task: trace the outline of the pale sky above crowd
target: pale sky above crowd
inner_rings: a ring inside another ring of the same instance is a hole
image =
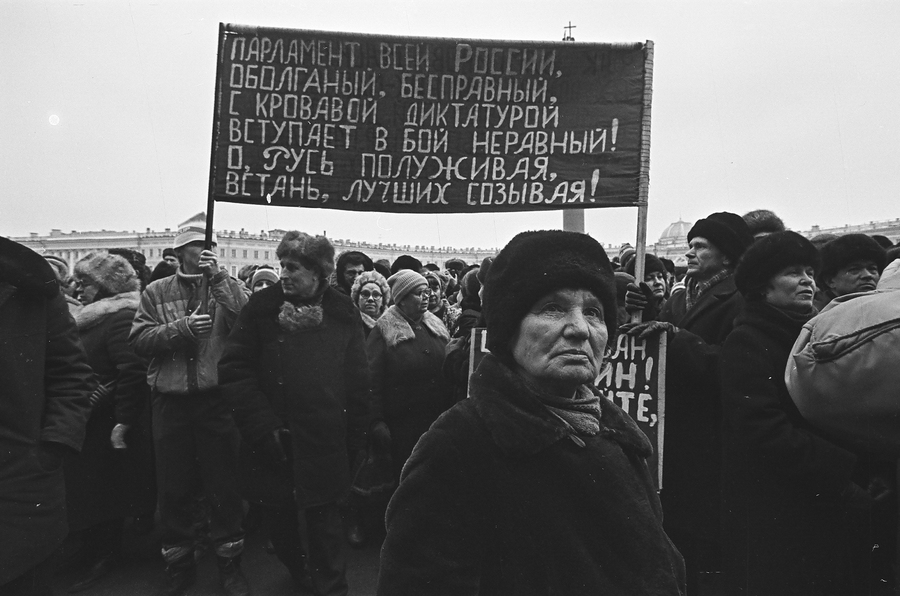
[[[900,73],[895,44],[900,21],[900,1],[738,0],[621,0],[486,1],[452,0],[294,0],[236,1],[174,0],[0,0],[0,170],[4,187],[0,195],[0,236],[79,230],[162,230],[206,208],[219,22],[290,28],[398,35],[515,40],[559,41],[569,21],[578,42],[655,42],[654,58],[648,239],[651,243],[675,220],[693,221],[715,211],[745,212],[757,208],[773,209],[794,230],[900,218],[898,153]],[[294,229],[354,240],[416,245],[501,247],[518,231],[562,226],[562,213],[403,215],[216,204],[215,229]],[[636,208],[588,209],[585,231],[605,243],[635,242]]]

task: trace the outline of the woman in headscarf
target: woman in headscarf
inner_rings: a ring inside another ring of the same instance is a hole
[[[616,327],[616,288],[610,263],[601,245],[586,235],[557,231],[519,233],[499,254],[488,272],[483,301],[489,351],[472,377],[470,396],[441,417],[421,439],[408,462],[387,513],[387,536],[382,550],[378,594],[481,594],[508,595],[585,594],[674,595],[684,594],[684,562],[662,528],[661,506],[645,459],[653,452],[649,441],[627,415],[593,387]]]
[[[724,427],[723,438],[722,556],[728,595],[793,596],[832,594],[857,594],[850,579],[854,549],[860,549],[860,529],[851,522],[866,517],[874,499],[865,489],[853,482],[858,457],[815,430],[803,419],[785,387],[785,369],[791,349],[803,325],[814,315],[815,275],[820,258],[813,244],[798,234],[789,231],[771,234],[757,240],[744,254],[735,272],[735,285],[747,301],[723,347],[720,365]]]
[[[364,327],[365,334],[367,339],[377,320],[385,311],[390,301],[391,294],[387,281],[381,273],[373,270],[361,273],[355,278],[351,290],[351,297],[360,312]]]
[[[101,254],[88,256],[76,263],[74,275],[80,290],[80,299],[84,306],[74,315],[80,336],[99,386],[91,398],[92,409],[80,457],[70,456],[64,460],[68,520],[71,533],[80,533],[87,567],[69,592],[87,589],[107,574],[118,561],[122,546],[124,518],[145,514],[155,509],[155,485],[148,424],[149,388],[146,378],[147,363],[135,354],[127,339],[139,302],[140,282],[132,266],[122,256]]]
[[[378,446],[390,446],[396,478],[419,438],[438,416],[453,404],[451,386],[443,377],[441,371],[449,335],[443,323],[428,311],[428,283],[422,275],[412,270],[400,269],[388,279],[394,304],[379,318],[369,336],[366,345],[372,377],[373,401],[373,415],[372,440]]]

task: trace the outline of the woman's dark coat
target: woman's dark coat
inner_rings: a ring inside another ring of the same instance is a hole
[[[371,408],[370,380],[360,317],[350,298],[330,287],[322,297],[323,320],[317,327],[288,332],[279,325],[278,315],[285,297],[280,283],[253,294],[242,310],[228,339],[219,366],[219,377],[223,393],[234,409],[235,420],[245,441],[241,465],[246,497],[253,501],[274,504],[288,503],[294,490],[299,507],[307,507],[334,502],[346,495],[350,486],[350,452],[365,448]],[[264,436],[279,428],[290,429],[293,466],[278,465],[261,453],[250,452]]]
[[[403,318],[396,306],[392,306],[379,318],[366,343],[372,377],[373,401],[373,421],[385,421],[391,433],[391,453],[397,476],[419,438],[439,416],[454,403],[451,383],[443,377],[442,368],[449,337],[441,321],[426,311],[422,323],[412,326]],[[404,333],[404,327],[414,332],[414,337],[395,342],[398,333]]]
[[[600,434],[583,438],[583,447],[570,440],[567,426],[551,414],[519,377],[491,355],[487,355],[473,374],[471,396],[441,416],[419,442],[406,467],[387,514],[387,536],[382,549],[378,595],[558,595],[603,594],[654,596],[684,594],[684,571],[682,558],[663,531],[660,504],[645,460],[653,451],[646,437],[620,408],[601,396]]]
[[[719,540],[719,518],[721,459],[721,407],[719,379],[719,360],[721,347],[732,329],[734,320],[743,307],[744,301],[734,285],[732,276],[715,285],[696,302],[688,313],[686,306],[686,291],[675,292],[665,305],[658,319],[673,324],[680,329],[669,342],[667,353],[665,432],[662,501],[665,513],[665,527],[674,535],[686,534],[697,537],[710,547],[700,555],[704,560],[693,562],[710,570],[716,568],[716,553],[713,547]]]
[[[45,449],[52,444],[77,452],[82,447],[90,394],[93,388],[92,376],[74,324],[51,268],[43,258],[19,244],[0,237],[0,377],[2,384],[0,395],[0,586],[14,579],[48,557],[67,534],[64,480],[59,458],[46,458]]]
[[[70,530],[74,532],[104,521],[144,514],[155,511],[155,485],[149,419],[149,386],[147,382],[147,362],[136,355],[127,340],[140,299],[138,292],[128,292],[101,299],[85,306],[75,315],[80,336],[98,384],[110,386],[112,391],[109,399],[102,400],[92,411],[87,425],[85,441],[81,454],[68,456],[64,462]],[[111,431],[118,422],[131,426],[125,437],[128,449],[114,450],[110,443]]]
[[[764,303],[749,301],[722,349],[721,375],[724,422],[723,479],[723,563],[731,593],[764,596],[845,593],[841,588],[828,582],[846,571],[844,548],[852,542],[845,528],[847,512],[840,502],[840,495],[850,482],[857,457],[821,436],[801,417],[785,386],[784,373],[791,349],[803,325]]]

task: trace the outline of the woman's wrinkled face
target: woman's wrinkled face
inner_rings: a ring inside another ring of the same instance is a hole
[[[84,305],[90,304],[95,300],[96,296],[99,291],[99,287],[89,278],[86,277],[82,278],[78,278],[76,281],[78,292],[78,300]]]
[[[428,308],[428,295],[429,289],[425,284],[417,287],[407,294],[401,301],[397,303],[397,307],[409,318],[414,321],[420,320]]]
[[[280,260],[281,268],[280,278],[285,296],[295,296],[301,298],[310,298],[315,295],[318,288],[320,279],[317,272],[304,266],[296,259],[287,257]]]
[[[803,265],[793,265],[783,269],[771,279],[765,293],[765,300],[768,304],[780,308],[800,312],[808,312],[812,307],[816,288],[814,280],[814,268]]]
[[[512,353],[518,372],[539,389],[560,396],[571,397],[579,385],[593,382],[600,372],[608,337],[602,303],[591,291],[565,288],[553,291],[539,299],[521,321],[518,331],[512,341]]]
[[[358,309],[371,317],[376,318],[380,315],[383,303],[383,295],[381,289],[377,283],[367,283],[359,290],[358,303]]]

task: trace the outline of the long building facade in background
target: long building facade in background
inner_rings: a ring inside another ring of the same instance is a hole
[[[178,228],[205,221],[205,215],[200,213],[179,224],[177,228],[154,232],[148,228],[145,232],[90,231],[65,233],[55,228],[46,237],[33,232],[29,237],[11,238],[42,254],[58,256],[68,261],[71,270],[79,259],[93,252],[100,252],[115,248],[130,248],[144,254],[151,269],[161,259],[163,250],[172,246]],[[234,276],[246,265],[269,265],[279,271],[280,266],[274,252],[286,231],[278,229],[253,233],[243,230],[237,231],[217,230],[219,261]],[[495,255],[499,248],[455,248],[413,245],[379,244],[331,238],[337,254],[350,250],[362,251],[374,260],[385,259],[391,262],[399,256],[405,254],[412,255],[424,263],[434,263],[443,268],[447,260],[458,258],[469,264],[480,263],[485,257]],[[656,243],[647,246],[648,252],[673,260],[677,266],[686,267],[687,235],[693,223],[679,221],[668,225]],[[832,228],[813,227],[800,233],[809,238],[826,233],[837,234],[860,233],[885,236],[895,243],[900,242],[900,218],[892,220]],[[619,253],[620,246],[603,244],[611,258]]]

